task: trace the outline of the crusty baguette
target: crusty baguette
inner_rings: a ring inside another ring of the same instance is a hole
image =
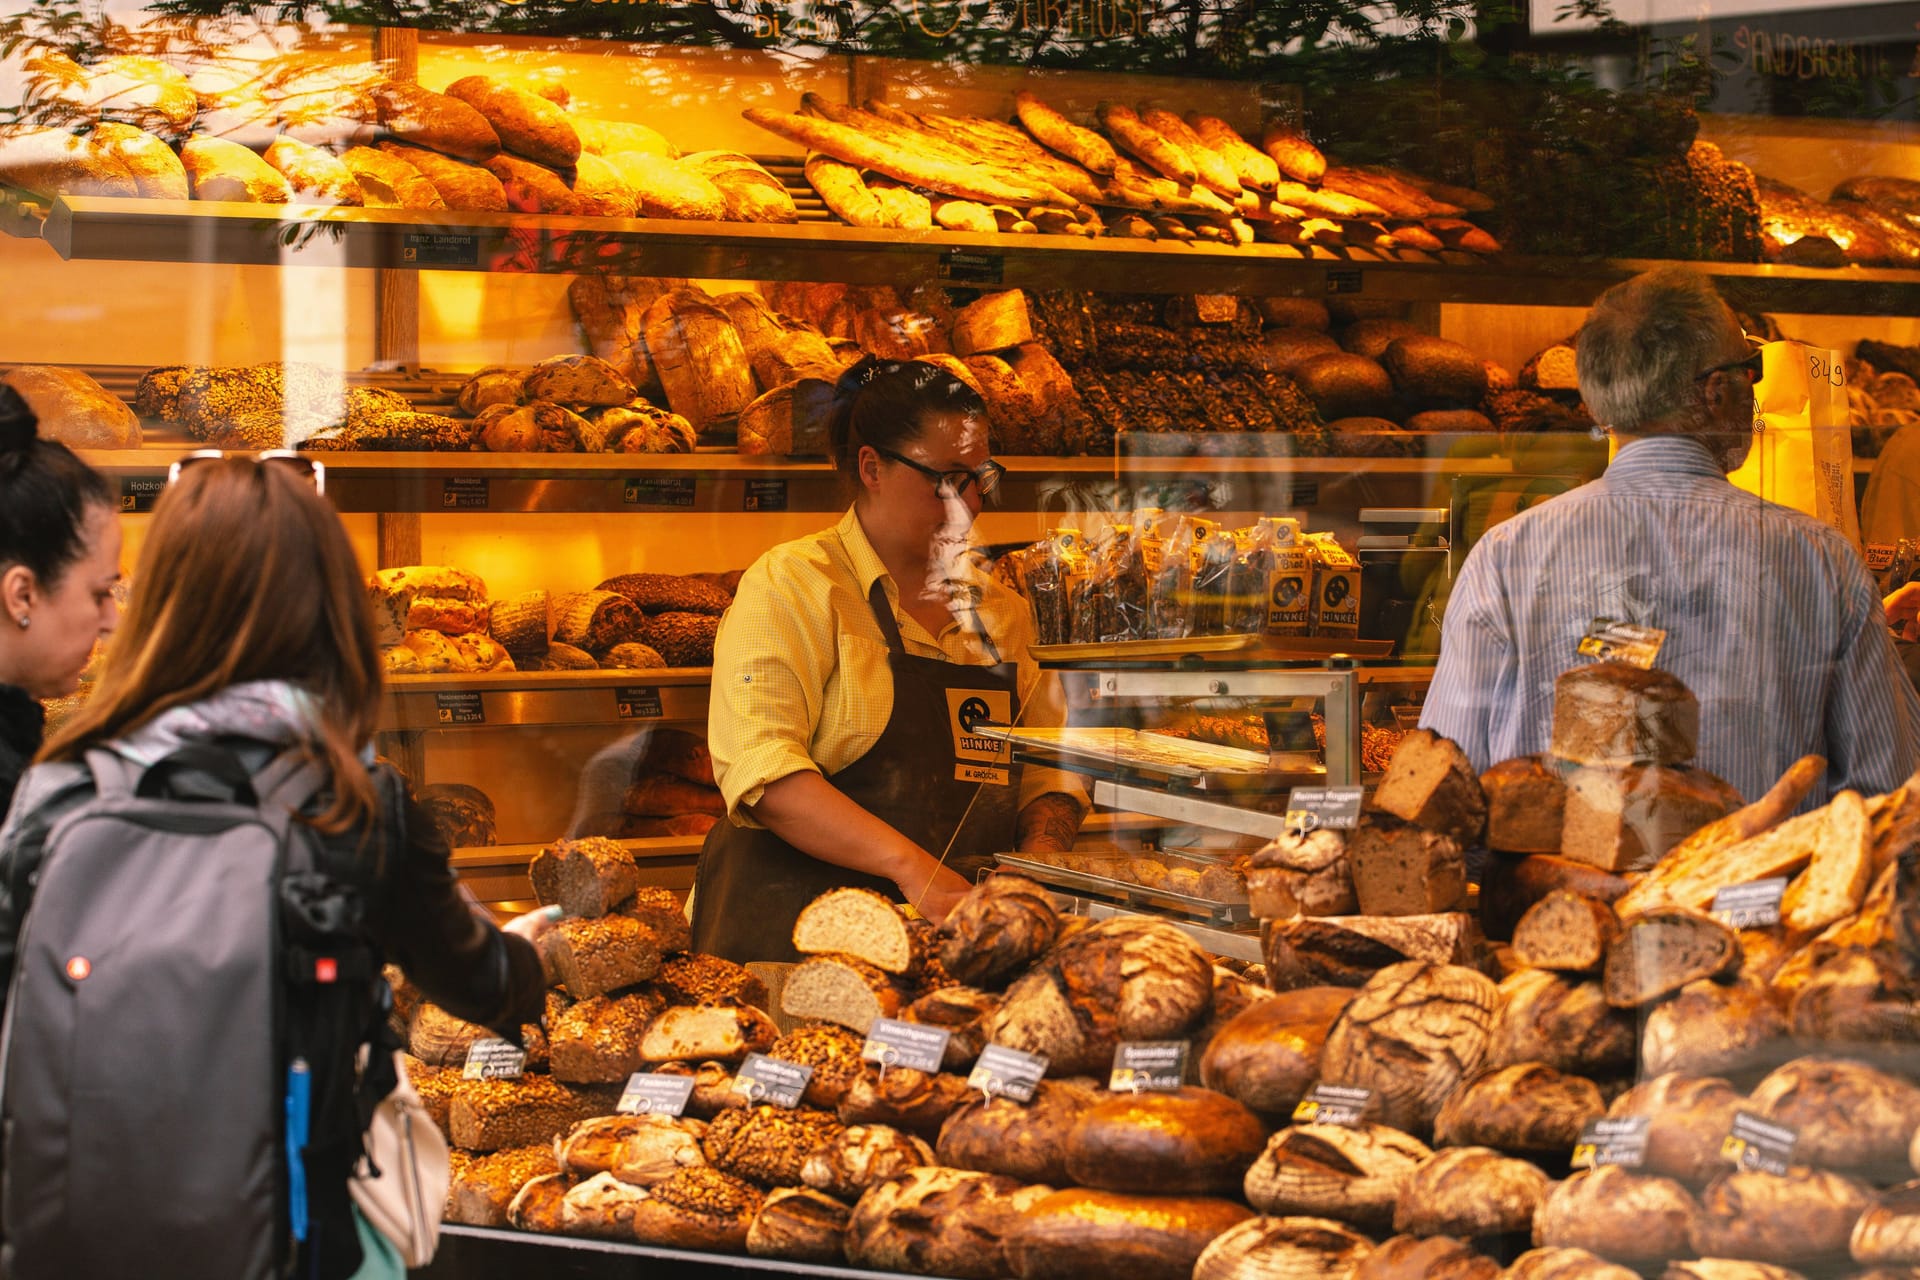
[[[890,182],[875,184],[870,189],[880,208],[884,226],[906,230],[928,230],[933,226],[932,205],[929,197]]]
[[[1314,188],[1298,183],[1283,180],[1275,186],[1274,203],[1292,206],[1308,214],[1339,220],[1376,218],[1386,216],[1387,211],[1370,201],[1344,193]]]
[[[742,112],[747,120],[780,136],[847,162],[929,190],[984,202],[1023,205],[1043,203],[1077,207],[1079,202],[1045,184],[1027,184],[980,168],[937,159],[877,140],[857,129],[824,119],[755,107]]]
[[[1275,124],[1263,130],[1261,148],[1275,163],[1282,175],[1299,183],[1318,184],[1327,169],[1325,157],[1314,144],[1294,130]]]
[[[1145,163],[1158,173],[1180,184],[1191,186],[1200,180],[1197,169],[1185,151],[1143,121],[1134,110],[1121,104],[1102,103],[1098,114],[1103,126],[1119,146]]]
[[[1422,216],[1457,216],[1467,211],[1464,207],[1433,194],[1426,184],[1412,180],[1409,174],[1384,166],[1354,166],[1354,172],[1409,201],[1425,206]]]
[[[1234,212],[1234,208],[1209,189],[1198,185],[1183,185],[1146,170],[1122,157],[1103,189],[1105,202],[1149,214],[1187,213],[1226,216]]]
[[[999,230],[993,214],[986,206],[976,202],[950,198],[937,198],[932,202],[932,215],[934,223],[946,229],[981,234],[995,234]],[[1071,221],[1073,216],[1065,211],[1047,210]]]
[[[1237,198],[1243,189],[1234,169],[1224,158],[1210,148],[1194,130],[1175,112],[1153,107],[1140,114],[1142,123],[1159,133],[1183,152],[1192,164],[1200,182],[1229,200]]]
[[[1812,933],[1859,911],[1873,876],[1872,834],[1865,804],[1857,792],[1849,790],[1838,793],[1825,809],[1826,818],[1815,843],[1809,867],[1789,885],[1782,903],[1782,917],[1792,929]]]
[[[1254,147],[1230,124],[1219,117],[1189,111],[1185,120],[1204,144],[1231,165],[1242,186],[1271,192],[1281,180],[1278,166],[1272,157]]]
[[[1045,182],[1081,201],[1094,202],[1100,200],[1100,187],[1086,170],[1046,149],[1012,125],[976,117],[957,117],[928,113],[908,113],[879,102],[868,101],[867,111],[921,135],[937,138],[964,149],[962,158],[969,163],[990,163],[1002,171],[1016,173]]]
[[[286,178],[294,201],[354,206],[362,205],[362,192],[353,172],[329,152],[282,135],[266,148],[262,158]]]
[[[1398,176],[1404,182],[1414,186],[1434,200],[1457,206],[1468,212],[1488,212],[1496,207],[1495,201],[1489,196],[1477,190],[1445,183],[1402,171]]]
[[[1747,848],[1747,842],[1777,827],[1794,811],[1824,773],[1826,761],[1820,756],[1806,756],[1795,762],[1762,798],[1692,833],[1664,857],[1648,874],[1614,905],[1625,916],[1668,901],[1702,908],[1711,902],[1712,894],[1724,885],[1798,871],[1811,856],[1811,837],[1821,819],[1810,814],[1794,820],[1797,830],[1768,850]]]
[[[1865,801],[1871,823],[1873,844],[1872,855],[1876,875],[1920,839],[1920,774],[1894,791]]]
[[[858,227],[881,227],[887,225],[879,201],[867,186],[858,167],[817,151],[809,154],[804,166],[805,176],[831,212],[850,225]]]
[[[1429,201],[1421,194],[1408,192],[1352,167],[1331,165],[1320,178],[1323,188],[1359,197],[1379,206],[1394,217],[1419,218],[1431,212]],[[1456,215],[1459,209],[1451,209]]]
[[[1114,172],[1117,156],[1111,143],[1096,133],[1073,123],[1031,92],[1019,91],[1015,99],[1017,117],[1038,142],[1098,175],[1107,175]]]

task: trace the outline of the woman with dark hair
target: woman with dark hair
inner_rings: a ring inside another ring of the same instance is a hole
[[[97,642],[113,630],[119,617],[116,600],[122,539],[114,497],[108,482],[60,443],[38,437],[36,415],[13,388],[0,386],[0,817],[4,817],[21,774],[40,747],[45,719],[40,700],[73,694]]]
[[[326,784],[298,819],[333,837],[321,844],[322,871],[355,893],[362,933],[381,959],[397,963],[434,1004],[512,1039],[544,1013],[545,984],[534,940],[552,922],[540,911],[497,929],[460,889],[449,867],[450,849],[433,820],[412,800],[380,801],[403,789],[380,785],[370,747],[380,705],[382,668],[362,576],[346,533],[318,487],[319,464],[301,456],[194,459],[182,465],[155,507],[119,640],[109,650],[93,697],[47,744],[20,784],[15,810],[0,832],[0,992],[8,989],[51,829],[96,791],[88,755],[104,748],[144,775],[163,760],[206,759],[209,747],[231,756],[251,775],[290,751],[318,766]],[[348,1205],[345,1168],[315,1170],[309,1151],[308,1195],[314,1226],[299,1274],[336,1277],[354,1274],[365,1253],[370,1274],[401,1274],[396,1254]],[[6,1186],[5,1212],[58,1195],[59,1187],[21,1188]]]
[[[835,528],[773,548],[747,571],[716,639],[708,743],[730,816],[711,830],[699,862],[692,906],[695,947],[741,961],[794,959],[791,930],[801,908],[820,893],[842,886],[866,886],[939,922],[998,852],[1070,848],[1086,803],[1078,782],[1063,774],[1011,765],[1005,744],[979,731],[984,723],[1060,724],[1065,706],[1057,679],[1039,671],[1029,655],[1032,621],[1020,597],[982,572],[967,548],[970,526],[1003,474],[989,456],[987,414],[979,394],[948,371],[924,361],[882,362],[869,357],[846,370],[838,384],[829,440],[836,466],[855,494]]]

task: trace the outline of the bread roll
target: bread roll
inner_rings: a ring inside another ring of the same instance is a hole
[[[1337,1222],[1308,1217],[1250,1219],[1228,1229],[1209,1242],[1192,1269],[1193,1280],[1257,1280],[1277,1276],[1347,1276],[1354,1265],[1372,1251],[1372,1241]]]
[[[1502,1275],[1505,1280],[1635,1280],[1637,1272],[1610,1262],[1579,1248],[1534,1248],[1522,1255]]]
[[[1502,1273],[1501,1265],[1492,1258],[1478,1252],[1465,1242],[1445,1236],[1422,1237],[1399,1235],[1382,1241],[1366,1258],[1357,1263],[1351,1274],[1351,1280],[1498,1280]]]
[[[645,1198],[632,1210],[632,1237],[644,1244],[736,1254],[745,1252],[748,1232],[764,1203],[765,1193],[746,1181],[711,1168],[699,1167],[686,1169],[649,1188]]]
[[[108,153],[122,163],[134,179],[137,194],[146,198],[185,200],[190,196],[189,178],[181,160],[161,138],[132,125],[104,121],[95,128],[89,139],[89,145],[94,151]]]
[[[1364,986],[1330,1031],[1323,1056],[1322,1076],[1326,1081],[1374,1089],[1380,1103],[1383,1122],[1417,1133],[1428,1131],[1447,1094],[1480,1067],[1487,1055],[1498,992],[1493,983],[1479,973],[1460,967],[1409,962],[1384,969]]]
[[[725,219],[728,211],[726,197],[710,180],[674,160],[655,153],[624,151],[603,156],[605,160],[627,183],[637,195],[641,217],[712,221]]]
[[[769,1192],[746,1237],[746,1249],[751,1256],[830,1265],[844,1260],[843,1237],[852,1207],[811,1188],[782,1188]]]
[[[1356,994],[1348,988],[1311,987],[1279,993],[1272,998],[1254,1003],[1219,1029],[1209,1042],[1200,1060],[1201,1081],[1205,1086],[1233,1098],[1270,1120],[1283,1121],[1319,1078],[1324,1044],[1334,1021]]]
[[[858,1266],[971,1280],[993,1280],[1008,1273],[1005,1241],[1022,1223],[1023,1215],[1051,1195],[1048,1187],[1024,1187],[1010,1179],[950,1169],[918,1168],[874,1185],[856,1203],[845,1234],[847,1260]]]
[[[1136,917],[1120,917],[1091,925],[1056,947],[1050,956],[1011,986],[989,1026],[989,1041],[1048,1057],[1053,1071],[1067,1074],[1106,1070],[1119,1041],[1178,1038],[1203,1019],[1212,998],[1211,965],[1206,954],[1179,930],[1163,922]]]
[[[1412,1172],[1434,1154],[1422,1142],[1398,1130],[1370,1123],[1355,1127],[1300,1123],[1278,1131],[1247,1172],[1242,1186],[1247,1200],[1260,1212],[1281,1215],[1302,1214],[1336,1219],[1368,1231],[1381,1231],[1391,1226],[1398,1197]]]
[[[1636,1021],[1630,1013],[1607,1005],[1600,983],[1537,969],[1523,969],[1503,981],[1498,988],[1499,1003],[1488,1054],[1489,1063],[1500,1067],[1535,1062],[1597,1079],[1633,1068],[1637,1047]]]
[[[1703,979],[1688,984],[1675,997],[1656,1006],[1645,1014],[1641,1053],[1645,1071],[1652,1073],[1675,1071],[1698,1075],[1732,1074],[1773,1065],[1792,1053],[1788,1022],[1768,987],[1744,977],[1725,983]]]
[[[1007,1254],[1021,1280],[1079,1280],[1090,1275],[1125,1276],[1137,1280],[1188,1280],[1205,1248],[1217,1237],[1253,1216],[1242,1206],[1227,1200],[1186,1197],[1133,1195],[1104,1191],[1075,1189],[1052,1193],[1025,1211],[1008,1242]]]
[[[1395,1231],[1422,1235],[1491,1236],[1527,1230],[1551,1183],[1542,1170],[1524,1161],[1507,1158],[1488,1148],[1466,1147],[1440,1151],[1413,1170],[1403,1184],[1396,1202],[1393,1223]]]
[[[39,420],[39,434],[74,449],[136,449],[142,445],[142,431],[139,420],[127,404],[79,369],[34,365],[17,365],[0,376],[0,384],[10,387],[24,399]]]
[[[180,159],[186,170],[194,199],[277,204],[289,203],[292,194],[286,179],[270,165],[249,149],[223,139],[196,135],[182,146]]]
[[[1534,1223],[1534,1242],[1542,1246],[1583,1249],[1615,1261],[1636,1264],[1658,1263],[1690,1252],[1688,1233],[1699,1205],[1679,1182],[1665,1177],[1637,1174],[1618,1165],[1576,1171],[1570,1178],[1555,1185],[1542,1204]]]
[[[1549,1066],[1536,1063],[1489,1068],[1458,1087],[1441,1108],[1434,1123],[1436,1143],[1451,1146],[1491,1146],[1505,1151],[1556,1154],[1570,1150],[1578,1141],[1584,1124],[1604,1116],[1607,1107],[1597,1086],[1590,1080],[1562,1073]]]
[[[1920,1125],[1920,1087],[1865,1063],[1826,1057],[1803,1057],[1781,1066],[1756,1085],[1749,1098],[1749,1107],[1757,1114],[1797,1131],[1794,1159],[1809,1165],[1871,1179],[1897,1178],[1906,1172],[1908,1143]]]
[[[1702,1186],[1727,1171],[1720,1151],[1737,1111],[1743,1108],[1745,1098],[1725,1080],[1672,1073],[1645,1080],[1614,1100],[1607,1113],[1610,1120],[1644,1116],[1650,1123],[1643,1173],[1668,1177],[1693,1186]]]
[[[1704,1190],[1688,1237],[1695,1252],[1706,1257],[1759,1260],[1794,1266],[1846,1257],[1855,1224],[1872,1204],[1872,1194],[1864,1185],[1834,1173],[1794,1167],[1784,1176],[1744,1170],[1723,1174]]]
[[[974,1093],[939,1126],[937,1152],[940,1164],[1010,1177],[1025,1183],[1061,1184],[1070,1181],[1067,1164],[1070,1134],[1081,1116],[1101,1100],[1093,1091],[1056,1080],[1041,1080],[1032,1101],[1024,1104],[1005,1098],[985,1099]]]
[[[1266,1130],[1258,1118],[1241,1104],[1211,1090],[1183,1087],[1175,1091],[1120,1095],[1103,1100],[1080,1115],[1067,1139],[1067,1170],[1074,1183],[1109,1190],[1164,1194],[1213,1194],[1239,1191],[1248,1167],[1265,1146]]]

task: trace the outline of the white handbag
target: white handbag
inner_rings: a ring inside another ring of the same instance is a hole
[[[451,1177],[448,1144],[423,1104],[396,1051],[397,1086],[377,1106],[366,1137],[369,1160],[350,1180],[349,1191],[358,1210],[398,1251],[407,1268],[419,1268],[431,1262],[436,1250]]]

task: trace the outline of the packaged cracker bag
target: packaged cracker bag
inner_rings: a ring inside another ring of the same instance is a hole
[[[1214,522],[1202,520],[1192,548],[1193,578],[1191,593],[1193,600],[1193,635],[1217,635],[1225,632],[1235,547],[1231,536]]]
[[[1290,520],[1276,527],[1270,543],[1273,557],[1267,580],[1265,634],[1280,637],[1295,637],[1309,635],[1311,627],[1311,604],[1313,596],[1313,558],[1304,539],[1297,536],[1298,522]]]
[[[1310,533],[1304,536],[1313,558],[1311,621],[1311,635],[1358,637],[1361,587],[1361,570],[1358,560],[1329,533]]]

